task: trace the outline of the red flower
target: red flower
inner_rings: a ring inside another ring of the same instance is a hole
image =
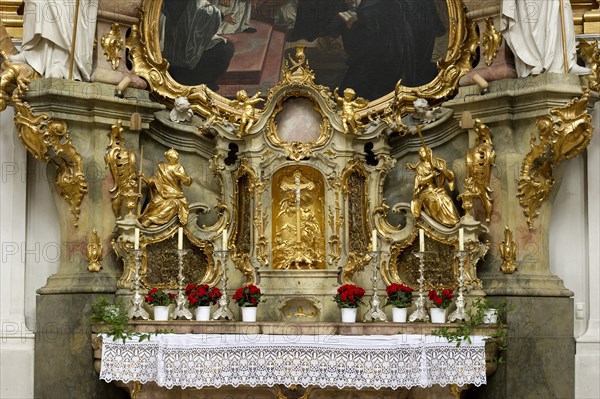
[[[190,283],[186,286],[185,291],[188,295],[189,293],[189,292],[193,291],[195,287],[195,284],[194,283]]]
[[[443,302],[443,300],[439,297],[435,297],[434,299],[434,303],[438,306],[440,306]]]
[[[365,294],[365,290],[355,285],[351,284],[344,284],[337,289],[337,295],[334,296],[334,299],[337,303],[339,308],[355,308],[362,303],[362,298]]]

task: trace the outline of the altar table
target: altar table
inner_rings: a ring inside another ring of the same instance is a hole
[[[478,386],[486,383],[486,362],[484,336],[472,336],[472,343],[463,343],[460,347],[442,338],[423,334],[371,335],[281,335],[259,334],[158,334],[143,342],[135,338],[122,342],[103,335],[100,379],[107,381],[138,382],[144,384],[152,381],[163,387],[196,388],[230,386],[285,386],[355,388],[404,388],[454,385],[459,386],[470,384]]]

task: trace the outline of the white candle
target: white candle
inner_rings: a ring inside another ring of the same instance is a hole
[[[183,227],[179,227],[178,230],[178,250],[182,250],[183,248]]]
[[[373,229],[372,232],[372,251],[375,252],[377,251],[377,233],[375,229]]]
[[[419,229],[419,244],[420,252],[425,252],[425,246],[424,235],[424,231],[421,227],[421,229]]]
[[[228,233],[226,229],[223,229],[222,232],[222,246],[223,250],[227,250]]]
[[[464,228],[460,228],[459,231],[459,251],[464,251]]]
[[[136,227],[134,231],[134,250],[139,250],[140,235],[140,231],[139,228]]]

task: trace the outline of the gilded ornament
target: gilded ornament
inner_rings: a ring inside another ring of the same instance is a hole
[[[138,175],[136,169],[136,158],[134,152],[125,146],[125,141],[122,135],[123,131],[121,119],[116,124],[111,126],[110,138],[110,142],[105,155],[105,161],[109,167],[114,181],[114,186],[109,190],[112,195],[112,207],[114,215],[117,219],[121,218],[121,208],[124,200],[127,211],[127,216],[132,217],[137,205],[139,194],[137,191],[138,181]]]
[[[458,212],[446,188],[446,185],[451,192],[454,188],[454,173],[446,167],[446,162],[443,158],[434,157],[431,149],[424,144],[419,148],[419,162],[415,164],[407,164],[407,169],[415,171],[415,178],[411,210],[414,217],[418,219],[423,211],[437,222],[450,228],[459,222]]]
[[[494,59],[501,45],[502,41],[502,37],[501,33],[497,31],[494,25],[493,17],[488,17],[486,20],[486,28],[483,34],[482,39],[482,44],[483,54],[485,58],[485,61],[488,66],[492,65]]]
[[[120,25],[117,23],[113,23],[109,32],[102,36],[101,41],[101,45],[103,49],[106,60],[110,62],[112,69],[116,71],[119,66],[122,51],[124,42],[121,36]]]
[[[39,74],[30,66],[28,64],[20,63],[14,63],[9,60],[7,53],[0,49],[0,56],[4,59],[1,65],[0,82],[0,111],[5,110],[8,103],[11,98],[22,98],[28,89],[28,85],[31,80],[39,78]]]
[[[98,272],[102,269],[102,265],[100,263],[103,259],[102,251],[103,251],[102,245],[98,233],[95,227],[90,235],[90,240],[87,246],[88,271],[93,272]]]
[[[501,255],[502,263],[500,267],[501,271],[506,274],[510,274],[514,273],[517,269],[516,258],[516,251],[517,249],[516,244],[513,240],[511,230],[505,225],[504,236],[504,240],[499,245],[499,250]]]
[[[368,104],[366,100],[360,97],[356,98],[356,92],[350,88],[346,88],[343,93],[343,97],[338,95],[338,88],[336,87],[333,94],[338,105],[342,108],[341,115],[343,130],[345,134],[357,134],[357,130],[363,125],[357,116],[355,110],[365,108]]]
[[[182,188],[182,184],[189,186],[192,182],[191,178],[185,171],[183,167],[179,162],[179,153],[172,148],[164,153],[167,162],[159,162],[157,173],[153,177],[147,178],[142,175],[142,179],[148,186],[150,190],[150,201],[140,216],[139,220],[143,227],[147,227],[152,225],[161,226],[166,224],[171,221],[174,217],[178,217],[180,225],[186,225],[189,213],[189,207]]]
[[[242,119],[242,110],[233,108],[229,100],[207,89],[205,85],[191,87],[182,85],[174,80],[168,73],[169,63],[162,56],[158,23],[164,1],[156,0],[143,0],[142,13],[139,25],[132,26],[127,45],[133,66],[133,72],[147,81],[151,90],[157,98],[164,99],[168,106],[172,106],[174,99],[179,96],[188,96],[195,90],[205,91],[207,95],[204,99],[198,98],[191,102],[196,112],[207,119],[214,114],[214,107],[228,119]],[[455,92],[460,78],[471,69],[472,61],[479,43],[475,22],[467,23],[463,0],[446,0],[448,15],[448,45],[445,58],[438,63],[438,75],[429,83],[419,87],[406,87],[400,92],[407,93],[407,97],[397,97],[392,93],[370,102],[368,106],[357,112],[357,118],[361,120],[373,116],[387,116],[410,113],[413,101],[418,97],[434,100],[445,98]],[[314,74],[310,69],[303,47],[297,47],[295,57],[285,61],[279,85],[313,85],[325,100],[332,96],[329,87],[314,85]],[[277,87],[270,90],[269,99],[274,91]]]
[[[523,208],[530,229],[533,228],[533,220],[539,213],[539,209],[548,198],[555,182],[552,171],[564,160],[570,159],[581,153],[588,145],[591,140],[593,131],[592,118],[586,111],[590,96],[590,90],[584,87],[584,94],[579,98],[575,98],[563,107],[558,107],[550,110],[550,115],[539,117],[536,122],[537,134],[533,133],[530,142],[531,151],[524,158],[521,169],[517,195],[520,204]]]
[[[581,38],[578,46],[579,54],[587,63],[592,72],[587,78],[589,83],[589,89],[596,91],[600,91],[600,49],[598,40],[591,41]]]
[[[257,216],[260,220],[262,211],[258,207],[254,207],[253,197],[255,193],[256,186],[255,182],[257,178],[253,170],[242,160],[240,167],[233,176],[234,186],[234,213],[235,217],[230,240],[231,257],[237,269],[240,270],[246,279],[245,284],[256,284],[256,270],[250,261],[252,245],[251,239],[252,235],[252,221],[251,217],[254,208],[255,216],[254,224],[257,223]],[[267,242],[266,238],[262,241]]]
[[[232,108],[238,109],[242,111],[240,116],[239,129],[237,136],[241,138],[244,134],[248,134],[254,125],[256,117],[255,116],[255,106],[265,100],[259,97],[261,93],[260,91],[250,98],[246,91],[242,89],[236,93],[236,99],[231,101]]]
[[[475,147],[469,148],[466,155],[466,175],[465,192],[460,196],[463,200],[463,209],[469,213],[472,205],[467,197],[471,198],[476,197],[480,199],[484,207],[486,216],[486,220],[489,224],[491,218],[493,202],[491,195],[494,191],[490,188],[491,170],[495,164],[495,152],[491,137],[491,133],[489,128],[478,119],[474,122],[474,129],[477,135],[475,143]]]

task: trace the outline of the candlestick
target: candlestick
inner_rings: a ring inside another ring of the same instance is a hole
[[[139,228],[136,227],[134,230],[134,250],[139,250],[140,235],[140,231]]]
[[[377,293],[378,278],[379,266],[378,256],[378,252],[373,251],[371,254],[372,269],[373,273],[371,280],[373,284],[373,292],[372,297],[370,301],[370,309],[365,313],[363,321],[380,321],[384,322],[388,319],[385,313],[380,307],[380,300]],[[376,238],[374,234],[373,239],[374,237],[373,245],[376,249]],[[375,233],[375,230],[372,231]]]
[[[424,231],[421,227],[421,229],[419,229],[419,251],[421,252],[425,252],[425,246],[424,235]]]
[[[461,227],[459,230],[459,251],[464,251],[464,228]]]
[[[176,307],[171,316],[172,319],[185,318],[191,320],[192,316],[191,311],[186,307],[187,299],[184,294],[184,291],[183,287],[185,279],[183,275],[183,257],[188,251],[181,248],[177,250],[178,256],[178,292],[176,300]],[[182,245],[183,234],[182,233],[182,229],[180,226],[179,231],[179,244]]]
[[[180,250],[184,249],[183,248],[183,227],[179,227],[178,230],[178,245],[177,249]]]
[[[416,303],[416,309],[409,317],[409,321],[420,321],[429,322],[429,316],[426,311],[425,307],[424,290],[424,284],[425,280],[424,273],[424,267],[425,251],[421,251],[413,253],[419,260],[419,279],[417,280],[419,284],[419,294]],[[420,237],[422,237],[422,228],[420,231]]]
[[[375,229],[373,229],[372,232],[372,252],[377,252],[377,233]]]
[[[141,261],[142,251],[136,249],[132,252],[134,252],[134,275],[133,279],[134,287],[134,294],[132,300],[132,305],[128,313],[128,317],[132,319],[137,318],[141,318],[145,320],[149,318],[148,312],[142,307],[144,300],[142,296],[139,291],[140,285],[140,281],[139,268]],[[138,237],[137,242],[139,247],[139,229],[136,228]]]
[[[219,257],[221,265],[221,277],[222,287],[221,291],[222,295],[219,301],[219,307],[214,313],[212,319],[215,320],[225,319],[233,321],[235,319],[231,310],[229,307],[229,301],[227,291],[227,269],[226,265],[228,250],[222,250],[220,251],[215,251]],[[223,230],[224,235],[223,238],[225,239],[227,238],[226,231],[227,230]]]
[[[456,255],[458,258],[459,263],[458,272],[458,295],[455,303],[456,305],[456,310],[448,316],[448,320],[451,322],[458,320],[465,320],[467,317],[465,310],[464,287],[464,262],[467,255],[467,251],[459,250]]]

